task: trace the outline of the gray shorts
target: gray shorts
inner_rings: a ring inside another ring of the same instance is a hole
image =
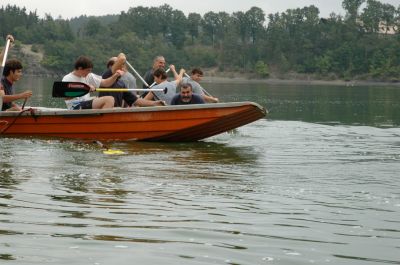
[[[92,100],[84,101],[81,102],[77,105],[73,107],[73,110],[86,109],[92,109],[93,99]]]

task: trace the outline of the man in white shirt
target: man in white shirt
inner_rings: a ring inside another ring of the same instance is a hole
[[[93,65],[92,61],[86,56],[80,56],[75,63],[74,70],[70,73],[63,77],[62,81],[67,82],[81,82],[86,84],[91,87],[91,91],[95,91],[96,88],[102,87],[106,87],[111,86],[115,82],[117,78],[125,73],[121,70],[116,71],[112,76],[106,79],[102,79],[102,77],[92,73]],[[92,98],[87,94],[81,97],[69,98],[68,97],[65,101],[67,108],[72,110],[85,109],[98,109],[113,108],[114,104],[114,99],[112,96],[98,97]]]

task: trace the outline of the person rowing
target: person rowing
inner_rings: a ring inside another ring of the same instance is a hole
[[[174,81],[168,81],[167,78],[167,73],[163,68],[159,68],[155,70],[153,74],[156,85],[151,88],[156,89],[167,89],[167,93],[157,92],[149,92],[144,98],[144,99],[151,100],[155,100],[157,99],[162,100],[166,102],[166,104],[170,105],[171,103],[172,98],[175,96],[178,85],[181,83],[185,70],[181,68],[179,74],[177,73],[174,65],[170,65],[170,70],[173,72],[175,79]]]
[[[18,81],[19,81],[22,75],[22,69],[23,67],[20,61],[15,59],[9,59],[5,64],[3,75],[1,79],[0,86],[0,96],[3,100],[1,111],[20,111],[24,108],[13,102],[20,99],[25,99],[25,101],[32,96],[32,90],[27,90],[21,93],[15,94],[13,85]]]
[[[100,87],[106,87],[110,86],[123,74],[123,70],[116,70],[109,78],[105,79],[98,75],[91,73],[93,66],[92,60],[85,56],[80,56],[76,61],[74,66],[74,70],[70,73],[64,76],[62,80],[64,82],[80,82],[90,86],[90,90],[93,91]],[[113,108],[114,104],[114,99],[112,96],[108,96],[91,98],[89,94],[86,94],[83,96],[71,98],[66,98],[65,101],[67,108],[71,110],[88,109],[98,109]]]
[[[153,59],[153,63],[152,68],[148,70],[145,74],[143,78],[145,82],[143,84],[143,88],[150,88],[154,85],[154,73],[157,69],[161,68],[165,70],[166,61],[164,57],[165,56],[159,55]],[[148,92],[146,92],[141,96],[144,98],[146,96]]]
[[[11,47],[11,43],[15,41],[12,35],[8,35],[6,38],[6,46],[4,50],[0,54],[1,59],[0,84],[0,104],[1,108],[0,111],[19,111],[23,110],[26,100],[32,96],[32,90],[27,90],[21,93],[15,94],[13,85],[18,81],[19,81],[22,75],[22,64],[18,59],[13,59],[6,61],[9,47]],[[13,101],[19,100],[20,98],[25,100],[22,106],[20,106]]]
[[[130,91],[122,92],[115,92],[109,91],[107,92],[100,92],[99,95],[100,98],[106,96],[112,96],[115,102],[113,107],[123,107],[123,102],[124,100],[129,107],[136,106],[142,106],[140,107],[149,106],[163,106],[166,104],[161,100],[153,101],[144,99],[142,98],[138,98],[135,94]],[[102,78],[105,79],[110,78],[113,74],[115,72],[120,69],[126,71],[124,66],[126,62],[126,58],[125,54],[121,53],[117,56],[119,57],[114,57],[110,58],[107,64],[108,69],[103,73]],[[121,79],[124,75],[122,77],[118,77],[116,80],[109,88],[125,88],[126,86],[125,82]]]
[[[218,103],[219,99],[210,95],[208,92],[207,94],[204,88],[198,83],[202,80],[203,75],[203,71],[199,68],[193,68],[191,72],[191,76],[185,75],[187,76],[183,78],[182,83],[183,84],[190,84],[192,88],[192,92],[199,95],[203,98],[205,102],[210,103]]]

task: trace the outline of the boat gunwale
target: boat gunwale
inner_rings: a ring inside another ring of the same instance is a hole
[[[62,116],[66,115],[71,116],[81,116],[92,115],[122,113],[135,113],[156,112],[160,112],[180,110],[202,110],[224,108],[240,107],[241,106],[252,105],[256,107],[266,115],[267,110],[257,103],[248,101],[242,102],[213,103],[200,104],[180,105],[159,106],[149,107],[123,108],[101,109],[95,109],[73,110],[53,108],[41,107],[28,107],[21,112],[14,112],[0,111],[0,117],[5,117],[28,116],[34,115],[37,116]],[[32,114],[30,110],[34,110]]]

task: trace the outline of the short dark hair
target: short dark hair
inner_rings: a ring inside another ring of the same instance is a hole
[[[166,71],[162,68],[160,68],[156,69],[153,73],[153,76],[160,78],[162,79],[160,80],[164,80],[167,79],[167,75]]]
[[[189,83],[183,83],[181,86],[181,90],[184,88],[191,88],[189,89],[193,90],[192,87],[193,86]]]
[[[107,66],[105,67],[109,68],[115,64],[115,60],[111,59],[107,62]]]
[[[164,59],[165,60],[164,56],[160,55],[156,55],[158,56],[154,57],[153,62],[154,63],[160,60],[160,59]]]
[[[79,57],[78,57],[75,63],[74,68],[76,70],[78,70],[80,68],[84,69],[93,68],[93,65],[92,60],[85,56],[81,56]]]
[[[197,74],[203,75],[203,71],[199,68],[196,68],[192,69],[191,73],[192,75]]]
[[[17,70],[18,70],[23,68],[22,64],[19,60],[15,59],[9,59],[5,64],[3,74],[4,76],[8,76],[12,70],[14,73],[16,69]]]

